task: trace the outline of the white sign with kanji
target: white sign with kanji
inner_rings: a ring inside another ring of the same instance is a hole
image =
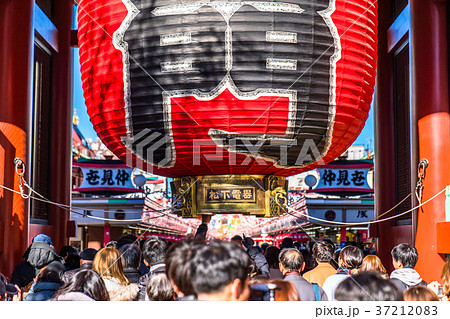
[[[86,167],[81,167],[83,175],[83,181],[78,190],[88,189],[99,188],[97,189],[114,188],[116,189],[121,188],[125,188],[129,189],[135,187],[132,181],[132,173],[133,169],[129,168],[108,168]]]
[[[346,212],[346,222],[353,223],[364,222],[372,220],[375,218],[374,211],[374,209],[368,208],[361,208],[359,209],[348,209]]]
[[[320,179],[316,189],[326,190],[327,189],[334,190],[353,191],[372,190],[368,183],[368,175],[370,168],[319,168]]]

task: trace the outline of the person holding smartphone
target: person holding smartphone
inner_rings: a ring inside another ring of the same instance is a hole
[[[436,281],[431,282],[428,286],[428,287],[436,293],[441,301],[449,301],[450,299],[450,260],[447,260],[443,267],[441,277],[443,285]]]

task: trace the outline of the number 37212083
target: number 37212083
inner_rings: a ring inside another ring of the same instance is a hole
[[[436,316],[438,313],[437,306],[376,306],[376,315],[383,315],[388,316],[386,315],[397,316],[395,315],[404,316],[416,316],[425,315]]]

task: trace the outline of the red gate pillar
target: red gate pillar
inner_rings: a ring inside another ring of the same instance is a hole
[[[0,95],[1,101],[0,124],[0,184],[15,190],[19,192],[19,181],[13,166],[14,157],[20,157],[25,163],[29,163],[28,157],[29,153],[30,127],[31,99],[30,86],[32,74],[32,36],[33,28],[32,24],[33,0],[15,0],[5,1],[1,0],[0,5]],[[28,227],[28,212],[25,200],[19,195],[2,188],[0,192],[0,271],[10,277],[14,266],[18,263],[27,247]],[[29,171],[26,170],[25,178],[29,181]]]
[[[391,1],[378,1],[379,16],[378,27],[378,66],[376,82],[376,91],[375,100],[376,106],[374,110],[375,119],[374,122],[376,135],[375,142],[375,159],[374,163],[375,167],[374,172],[375,176],[374,180],[375,188],[375,207],[376,217],[386,212],[396,204],[395,177],[395,151],[393,137],[395,133],[394,125],[394,92],[393,59],[388,53],[388,48],[387,31],[392,22],[391,14],[392,10],[392,5]],[[376,238],[376,250],[378,255],[389,272],[393,270],[390,252],[393,246],[393,228],[395,225],[395,220],[390,220],[380,223],[371,225],[370,230],[370,236]],[[394,210],[382,217],[389,217],[396,214]]]
[[[450,137],[448,87],[447,14],[446,1],[420,0],[411,0],[411,21],[413,81],[413,111],[417,120],[418,130],[418,137],[419,159],[426,158],[429,162],[424,183],[423,201],[427,200],[450,184]],[[445,221],[445,196],[442,194],[418,211],[416,239],[415,245],[419,252],[419,258],[416,269],[427,282],[440,279],[444,258],[437,253],[437,239],[436,224],[440,221]]]
[[[71,201],[72,137],[72,70],[72,56],[70,42],[73,11],[73,0],[59,0],[54,2],[53,15],[54,22],[58,30],[58,53],[53,56],[52,93],[52,135],[51,139],[52,147],[51,157],[52,169],[50,180],[50,191],[49,198],[55,202],[70,205]],[[57,206],[51,205],[49,209],[49,224],[54,226],[54,235],[52,238],[57,251],[63,246],[68,244],[69,240],[68,228],[68,221],[70,217],[70,212]]]

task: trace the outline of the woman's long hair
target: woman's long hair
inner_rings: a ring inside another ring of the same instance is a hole
[[[443,282],[443,287],[444,295],[448,297],[446,298],[450,298],[450,260],[447,260],[443,268],[441,277]]]
[[[94,259],[92,269],[96,272],[103,278],[113,277],[118,280],[121,284],[126,285],[130,284],[128,280],[124,274],[123,269],[123,258],[120,252],[116,249],[112,247],[107,247],[100,250],[96,255]]]
[[[71,292],[80,292],[84,294],[97,301],[109,301],[110,298],[103,280],[95,271],[88,269],[78,271],[69,281],[57,291],[53,298],[55,300],[57,300],[59,296],[67,294]]]

